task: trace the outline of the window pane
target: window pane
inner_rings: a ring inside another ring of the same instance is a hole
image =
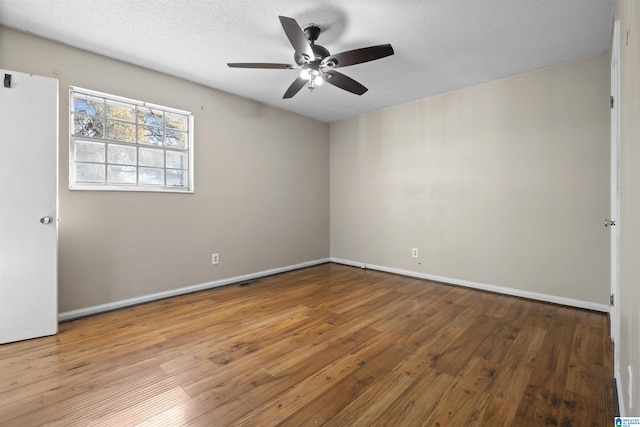
[[[104,102],[103,98],[86,95],[74,94],[73,99],[73,111],[83,113],[89,115],[100,116],[104,115]]]
[[[186,169],[185,162],[186,157],[184,152],[166,151],[166,167],[176,169]]]
[[[166,130],[166,139],[165,146],[173,148],[186,148],[186,143],[187,137],[185,132],[176,131],[170,130]]]
[[[76,161],[90,162],[105,163],[105,146],[103,143],[95,142],[80,141],[76,141],[74,147],[75,151],[74,156]]]
[[[166,185],[169,186],[181,186],[181,187],[185,186],[185,178],[184,180],[185,171],[181,170],[166,170]]]
[[[136,119],[135,106],[130,104],[122,103],[114,101],[107,101],[107,117],[109,118],[127,121],[130,122],[135,122]]]
[[[108,147],[108,163],[120,164],[127,165],[136,165],[136,151],[137,151],[135,147],[125,146],[110,144]]]
[[[166,121],[166,127],[172,129],[183,131],[188,131],[188,123],[187,116],[170,113],[165,113]]]
[[[163,126],[163,110],[156,110],[148,108],[142,107],[138,107],[138,123],[157,126]]]
[[[75,177],[77,182],[104,183],[105,179],[105,166],[97,164],[91,164],[75,163]]]
[[[139,163],[141,166],[164,167],[164,151],[157,149],[151,149],[139,148]]]
[[[73,128],[73,136],[81,136],[97,138],[103,138],[104,134],[104,123],[102,119],[97,117],[81,115],[82,114],[74,114],[73,119],[74,123]]]
[[[108,183],[125,184],[136,184],[136,168],[129,166],[121,166],[109,165],[107,168]]]
[[[148,104],[135,100],[82,89],[71,88],[70,111],[71,126],[70,133],[71,154],[69,159],[70,189],[86,189],[121,190],[138,189],[142,191],[181,191],[190,190],[192,177],[191,170],[193,158],[190,154],[192,119],[191,113],[166,107]]]
[[[165,170],[161,169],[141,168],[139,170],[139,183],[147,185],[164,185],[164,171]]]
[[[141,144],[160,146],[162,146],[163,138],[163,132],[162,128],[153,127],[147,126],[138,126],[138,143]]]
[[[135,124],[131,124],[127,123],[108,120],[107,123],[107,138],[119,141],[135,143]]]

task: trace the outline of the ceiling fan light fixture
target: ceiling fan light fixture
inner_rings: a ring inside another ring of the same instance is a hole
[[[313,70],[310,78],[308,81],[308,88],[311,92],[312,91],[317,87],[321,86],[323,83],[323,79],[321,75],[318,71]]]
[[[311,73],[309,69],[305,68],[303,68],[300,72],[300,78],[307,80],[310,80],[311,78]]]

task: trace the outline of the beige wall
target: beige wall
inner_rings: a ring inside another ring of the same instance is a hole
[[[332,124],[330,129],[331,151],[331,257],[351,261],[600,304],[608,304],[609,256],[608,230],[601,225],[609,209],[609,54],[602,54],[595,57],[449,93]],[[419,258],[410,257],[413,248],[419,248]]]
[[[620,340],[615,346],[620,358],[620,399],[623,403],[628,416],[640,416],[640,317],[638,306],[640,299],[640,75],[640,5],[634,0],[617,0],[615,18],[620,21],[621,45],[620,49],[621,71],[621,121],[620,198],[621,208],[619,221],[621,237],[620,245],[620,294],[618,298],[621,321],[620,326]],[[632,403],[628,394],[630,382],[628,367],[632,368],[634,376],[632,383]]]
[[[0,67],[47,76],[57,71],[60,84],[59,289],[59,310],[63,312],[290,265],[326,258],[329,254],[329,125],[182,80],[6,28],[0,26]],[[195,194],[174,194],[80,191],[68,191],[68,90],[70,85],[77,86],[191,111],[195,114]],[[211,266],[211,252],[220,252],[220,266]]]
[[[608,213],[608,54],[438,96],[328,125],[159,73],[0,27],[0,67],[49,76],[56,70],[60,81],[60,311],[67,311],[332,256],[337,258],[606,305],[608,292],[608,231],[600,225]],[[193,111],[196,119],[196,194],[175,194],[68,191],[68,86],[73,85]],[[221,252],[221,265],[210,265],[211,252]],[[419,247],[420,258],[410,258],[410,248]]]

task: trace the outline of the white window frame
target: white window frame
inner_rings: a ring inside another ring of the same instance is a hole
[[[194,193],[194,118],[191,112],[100,92],[88,89],[71,86],[69,92],[69,189],[76,190],[165,192]],[[168,147],[165,143],[161,146],[141,143],[138,140],[138,127],[145,125],[138,120],[138,107],[163,112],[163,123],[161,127],[163,138],[167,129],[165,113],[187,116],[187,147],[183,149]],[[184,171],[185,186],[166,185],[167,170],[172,170],[165,160],[163,167],[154,167],[154,169],[163,171],[163,185],[140,183],[140,169],[146,167],[140,164],[140,149],[147,149],[162,152],[166,160],[167,152],[179,152],[185,154],[187,164],[184,169],[174,169]],[[99,138],[88,136],[74,135],[74,94],[79,94],[94,97],[102,98],[105,106],[103,119],[104,128],[103,135]],[[135,127],[135,142],[125,142],[107,138],[106,131],[106,120],[107,110],[106,106],[108,101],[128,104],[135,107],[135,122],[122,122]],[[109,162],[107,151],[112,144],[122,147],[136,148],[135,164],[126,164],[127,168],[135,168],[135,183],[121,184],[108,181],[108,166],[116,167],[124,165]],[[104,144],[104,159],[100,161],[86,161],[76,160],[76,149],[77,143],[95,143]],[[104,166],[104,182],[77,182],[76,177],[76,164],[89,164]]]

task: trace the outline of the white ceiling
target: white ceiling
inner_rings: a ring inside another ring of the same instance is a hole
[[[609,50],[611,35],[614,0],[291,0],[0,0],[0,24],[33,33],[74,46],[173,75],[327,122],[331,122],[469,86],[589,56]],[[299,73],[294,70],[230,69],[226,62],[270,62],[294,64],[293,50],[278,20],[279,15],[292,17],[303,27],[313,22],[323,30],[317,42],[333,53],[374,45],[391,43],[395,51],[394,56],[338,70],[370,88],[366,94],[357,96],[327,84],[312,92],[303,88],[293,99],[283,100],[282,95]]]

